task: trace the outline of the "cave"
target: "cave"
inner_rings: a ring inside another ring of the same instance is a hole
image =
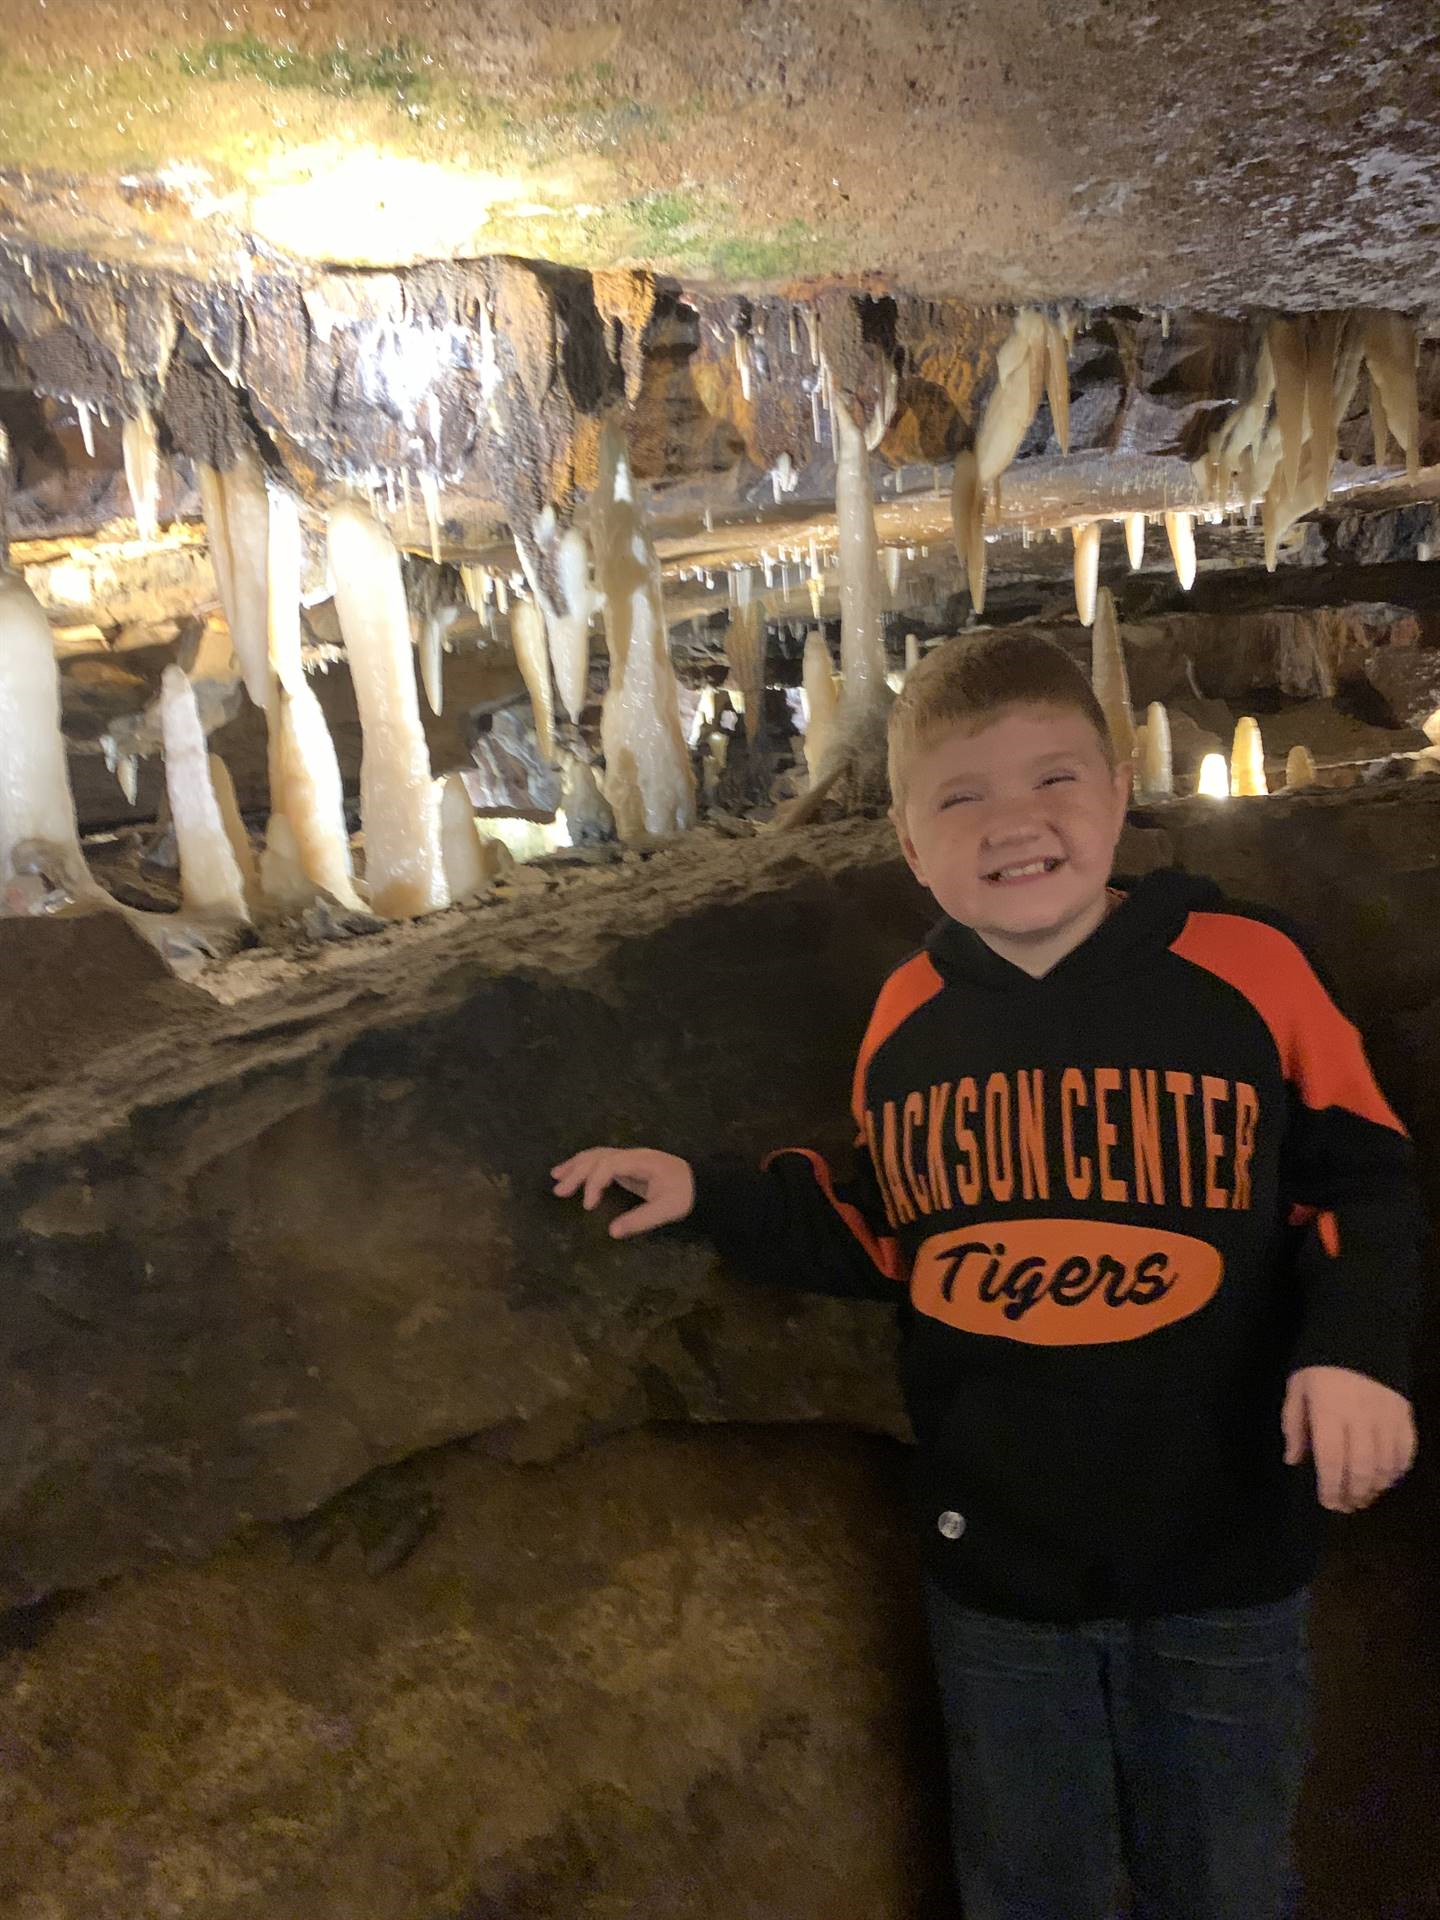
[[[557,1204],[549,1170],[599,1141],[754,1162],[782,1143],[848,1153],[852,1068],[877,992],[935,921],[890,821],[882,733],[907,677],[938,650],[1012,632],[1050,640],[1085,673],[1134,780],[1116,871],[1197,875],[1306,927],[1440,1204],[1440,975],[1425,901],[1440,898],[1440,28],[1432,7],[1083,0],[1070,7],[745,1],[693,16],[665,6],[313,0],[280,6],[9,0],[0,48],[0,1336],[0,1911],[43,1920],[951,1920],[943,1735],[925,1652],[896,1313],[887,1304],[756,1285],[684,1233],[616,1240],[616,1208]],[[1316,1715],[1297,1832],[1303,1920],[1437,1920],[1440,1619],[1434,1443],[1440,1347],[1431,1291],[1415,1350],[1416,1466],[1370,1509],[1335,1522],[1315,1594]]]

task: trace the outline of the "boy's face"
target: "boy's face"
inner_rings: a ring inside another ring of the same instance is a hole
[[[996,951],[1030,971],[1043,972],[1093,931],[1107,911],[1106,887],[1129,796],[1129,765],[1111,769],[1091,721],[1075,708],[1027,705],[1007,709],[976,733],[951,733],[916,756],[909,769],[904,806],[892,814],[910,868],[950,917],[972,928]]]

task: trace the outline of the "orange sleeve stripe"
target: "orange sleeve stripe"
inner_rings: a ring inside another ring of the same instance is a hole
[[[852,1111],[858,1128],[863,1134],[864,1094],[869,1063],[879,1049],[911,1015],[942,990],[944,982],[927,954],[922,952],[896,969],[886,981],[876,1002],[857,1057],[852,1090]]]
[[[877,1269],[889,1279],[900,1282],[902,1270],[901,1253],[897,1240],[888,1235],[875,1235],[859,1208],[840,1200],[835,1192],[829,1167],[823,1157],[811,1149],[783,1148],[766,1156],[761,1166],[767,1167],[782,1154],[795,1153],[809,1162],[820,1189]]]
[[[1266,1024],[1276,1045],[1286,1080],[1295,1085],[1305,1105],[1312,1110],[1340,1108],[1404,1136],[1405,1129],[1376,1086],[1359,1033],[1334,1004],[1297,945],[1278,929],[1233,913],[1192,913],[1170,950],[1228,983],[1249,1000]]]

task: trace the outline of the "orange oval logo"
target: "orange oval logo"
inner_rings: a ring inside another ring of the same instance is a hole
[[[975,1224],[927,1239],[911,1269],[911,1299],[918,1310],[965,1331],[1047,1346],[1093,1344],[1137,1338],[1184,1319],[1208,1303],[1219,1288],[1224,1268],[1220,1252],[1205,1240],[1155,1229],[1083,1219],[1019,1219]]]

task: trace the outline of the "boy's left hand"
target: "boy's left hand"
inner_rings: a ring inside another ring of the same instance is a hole
[[[1410,1402],[1401,1394],[1364,1374],[1336,1366],[1316,1365],[1300,1369],[1290,1376],[1282,1414],[1286,1465],[1296,1465],[1313,1453],[1320,1503],[1332,1511],[1347,1513],[1366,1507],[1407,1473],[1416,1453],[1416,1436]]]

